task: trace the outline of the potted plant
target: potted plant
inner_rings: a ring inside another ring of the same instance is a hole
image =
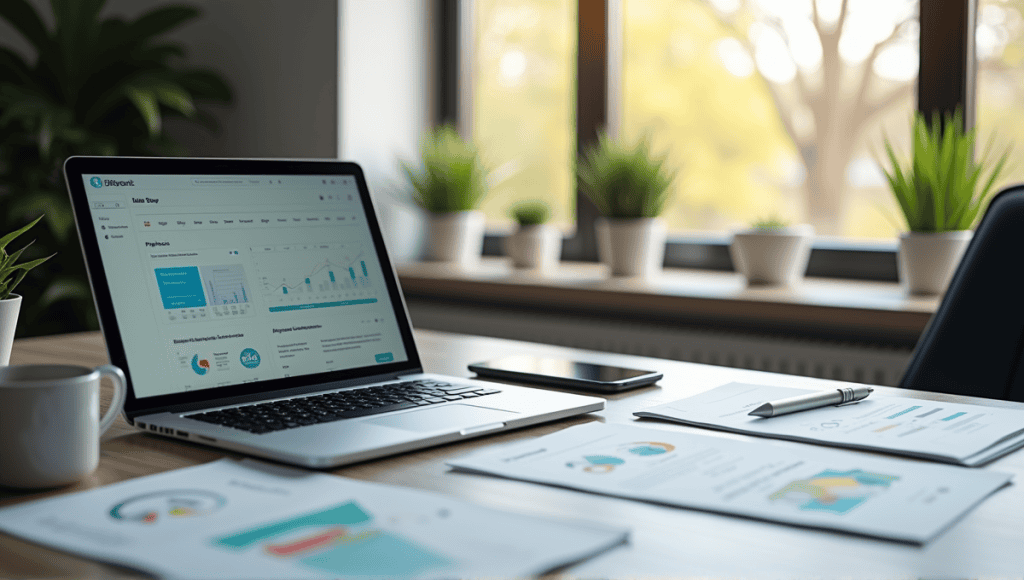
[[[665,225],[659,217],[670,194],[670,187],[675,175],[665,168],[666,157],[652,154],[650,140],[644,137],[631,146],[614,141],[606,133],[599,135],[598,143],[587,150],[577,165],[577,177],[580,188],[595,204],[602,215],[596,222],[598,251],[602,261],[608,265],[613,276],[650,276],[660,271],[663,262],[666,233]]]
[[[550,208],[542,201],[524,201],[511,209],[511,215],[518,225],[517,230],[505,239],[505,252],[511,257],[514,267],[544,271],[553,268],[560,259],[562,236],[558,229],[546,223],[550,217]]]
[[[942,119],[935,115],[930,126],[919,112],[913,123],[913,149],[911,161],[904,167],[898,160],[888,139],[883,139],[891,171],[885,171],[892,192],[897,201],[909,231],[900,235],[898,257],[899,276],[912,294],[934,295],[944,292],[973,234],[972,229],[993,191],[994,184],[1004,169],[1010,150],[1009,146],[992,165],[990,159],[993,140],[989,142],[977,162],[974,158],[975,130],[964,131],[961,112],[957,112]]]
[[[22,254],[32,243],[28,244],[20,249],[10,254],[6,251],[6,247],[9,243],[32,227],[43,218],[40,216],[27,225],[0,238],[0,365],[8,365],[22,300],[22,296],[11,293],[25,277],[29,271],[49,259],[54,255],[20,263],[18,261]]]
[[[779,216],[756,220],[748,229],[735,233],[730,248],[730,254],[737,271],[743,274],[751,285],[761,284],[768,285],[793,285],[801,279],[806,269],[810,252],[810,243],[814,232],[813,227],[808,224],[791,225]]]
[[[47,216],[33,232],[37,238],[32,250],[43,256],[78,242],[61,166],[70,155],[170,156],[187,154],[187,148],[164,128],[173,119],[179,128],[217,126],[205,104],[231,103],[231,90],[219,73],[198,66],[175,36],[178,29],[201,17],[200,9],[176,2],[144,2],[145,11],[125,19],[126,3],[105,11],[105,1],[0,0],[0,19],[6,27],[0,41],[0,231],[13,231],[43,211]],[[99,328],[81,252],[60,252],[47,266],[29,273],[25,283],[39,289],[39,297],[21,308],[22,332],[29,334],[54,334]]]
[[[414,168],[404,161],[400,163],[412,189],[412,197],[429,215],[427,234],[427,259],[451,263],[461,267],[471,267],[477,264],[482,251],[485,221],[483,213],[476,209],[487,192],[487,176],[477,148],[462,138],[454,128],[444,124],[425,136],[420,144],[421,168]]]

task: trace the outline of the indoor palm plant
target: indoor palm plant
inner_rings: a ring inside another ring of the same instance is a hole
[[[577,165],[577,178],[580,188],[595,204],[603,217],[596,222],[598,249],[602,261],[609,266],[613,276],[648,276],[661,270],[667,229],[659,217],[669,197],[675,175],[665,167],[667,157],[654,155],[649,138],[642,138],[631,144],[620,143],[602,132],[599,136],[597,144],[587,149]]]
[[[517,230],[505,238],[505,253],[512,258],[513,265],[519,268],[534,269],[541,271],[548,270],[556,266],[560,258],[562,237],[560,230],[547,223],[551,213],[549,206],[540,200],[522,202],[513,207],[510,212],[517,225]]]
[[[168,117],[213,127],[211,117],[200,109],[201,102],[229,103],[230,89],[216,72],[184,66],[184,48],[164,35],[199,16],[197,8],[181,5],[161,6],[132,19],[100,16],[105,0],[50,0],[47,18],[35,9],[41,2],[1,0],[0,16],[31,48],[32,59],[0,44],[0,230],[11,229],[44,211],[46,228],[37,231],[37,241],[26,253],[26,259],[47,255],[60,247],[77,244],[69,202],[61,172],[61,164],[69,155],[179,155],[186,150],[162,129]],[[24,281],[39,296],[21,312],[21,326],[34,335],[98,328],[80,251],[61,253],[44,268],[31,271]]]
[[[32,269],[53,257],[53,255],[28,261],[18,262],[22,255],[32,242],[11,253],[6,252],[7,245],[15,239],[38,223],[43,217],[39,216],[30,223],[13,232],[7,234],[0,238],[0,365],[8,365],[22,300],[22,296],[12,293],[15,289]]]
[[[808,224],[792,224],[776,215],[754,221],[749,228],[735,233],[730,246],[730,253],[736,269],[745,276],[749,284],[792,285],[801,279],[806,269],[810,253],[810,243],[814,232],[813,227]]]
[[[944,291],[972,236],[972,230],[993,192],[995,182],[1002,173],[1010,152],[1009,146],[992,163],[992,138],[978,159],[974,158],[975,130],[964,130],[961,112],[941,118],[936,114],[929,125],[923,115],[918,112],[913,123],[913,146],[912,157],[906,166],[900,163],[888,139],[884,138],[885,151],[892,169],[886,171],[886,175],[909,231],[900,236],[898,261],[901,279],[905,281],[911,294],[938,294]]]
[[[466,140],[451,125],[442,125],[425,135],[420,144],[420,167],[415,167],[404,161],[400,163],[411,187],[413,200],[429,213],[427,248],[427,259],[451,263],[463,267],[470,267],[478,263],[482,250],[485,221],[483,213],[476,209],[487,192],[487,171],[482,162],[478,149],[470,142]]]

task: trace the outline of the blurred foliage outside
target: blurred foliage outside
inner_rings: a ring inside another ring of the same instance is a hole
[[[32,230],[37,239],[25,256],[30,259],[58,252],[51,261],[31,271],[18,291],[24,298],[18,326],[18,337],[98,329],[98,325],[62,171],[63,160],[72,155],[181,155],[185,149],[161,130],[165,118],[177,117],[215,127],[212,118],[196,108],[199,101],[229,103],[232,92],[217,72],[183,67],[184,47],[160,37],[200,15],[197,9],[179,4],[156,8],[132,20],[100,17],[105,0],[51,0],[52,18],[43,16],[26,0],[0,1],[0,17],[13,27],[31,47],[32,54],[21,54],[0,43],[0,231],[13,229],[45,213],[45,226]]]
[[[623,0],[623,138],[651,135],[656,151],[668,153],[678,171],[677,190],[664,215],[674,231],[721,232],[744,226],[767,214],[777,214],[792,222],[813,222],[821,233],[854,238],[891,238],[902,230],[897,206],[872,152],[881,150],[883,131],[900,150],[909,150],[917,66],[917,0],[784,0]],[[575,2],[540,0],[482,0],[478,2],[472,133],[492,166],[519,171],[491,194],[483,206],[492,223],[507,222],[507,208],[519,200],[538,196],[550,200],[558,223],[573,222],[575,186],[571,172],[574,123]],[[998,145],[1011,141],[1024,147],[1024,83],[1021,0],[981,0],[978,21],[978,136],[983,143],[995,132]],[[1006,183],[1024,180],[1024,164],[1011,161]],[[843,5],[849,10],[841,30],[835,30]],[[824,77],[831,79],[833,90],[825,90]]]
[[[551,224],[566,226],[575,222],[575,180],[573,174],[575,147],[575,94],[576,0],[535,0],[511,2],[506,0],[477,0],[474,5],[476,24],[473,69],[472,136],[492,174],[494,187],[480,205],[490,223],[511,224],[510,209],[518,203],[539,198],[547,201],[551,209]]]

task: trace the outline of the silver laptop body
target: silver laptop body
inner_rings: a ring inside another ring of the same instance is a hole
[[[332,467],[600,410],[605,402],[600,398],[423,373],[397,277],[387,255],[363,174],[357,164],[331,161],[249,160],[71,157],[65,164],[65,173],[89,275],[111,361],[125,370],[130,388],[123,415],[130,424],[150,432],[308,467]]]

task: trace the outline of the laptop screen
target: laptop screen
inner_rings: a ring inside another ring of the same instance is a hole
[[[409,361],[392,299],[354,175],[222,175],[82,174],[81,178],[124,352],[137,399]]]

